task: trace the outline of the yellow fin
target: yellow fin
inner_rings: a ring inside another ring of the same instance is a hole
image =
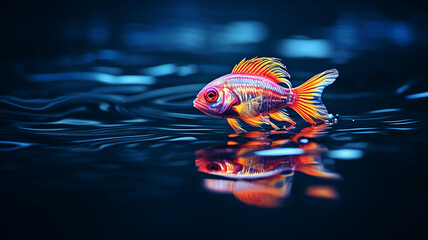
[[[331,69],[316,75],[298,87],[292,89],[293,94],[295,94],[296,101],[290,106],[295,111],[306,121],[312,124],[316,124],[314,120],[328,120],[328,112],[321,99],[321,95],[324,88],[334,82],[338,75],[338,71],[335,69]]]
[[[241,119],[250,125],[256,127],[258,127],[262,124],[266,122],[264,120],[263,122],[262,116],[256,116],[254,117],[241,117]]]
[[[290,78],[289,74],[286,70],[286,66],[282,63],[280,59],[276,58],[271,58],[265,57],[257,58],[258,57],[248,60],[244,59],[232,69],[232,74],[245,74],[261,76],[271,80],[277,83],[285,83],[291,90],[291,82],[286,78]]]
[[[260,127],[261,124],[265,124],[269,125],[276,130],[277,130],[281,129],[275,125],[275,124],[270,121],[268,116],[264,116],[260,115],[259,116],[249,117],[241,117],[241,119],[252,126],[259,127]]]
[[[247,131],[243,129],[239,123],[237,119],[231,118],[227,118],[227,121],[229,124],[233,129],[236,133],[244,133]]]
[[[234,110],[242,117],[251,117],[259,115],[259,110],[258,112],[259,106],[263,101],[263,100],[262,96],[257,96],[259,97],[254,98],[249,101],[242,103],[237,106],[234,107]]]
[[[291,119],[285,111],[281,110],[279,110],[279,111],[271,113],[269,113],[270,117],[278,121],[284,121],[292,124],[291,125],[289,128],[293,127],[296,123]]]

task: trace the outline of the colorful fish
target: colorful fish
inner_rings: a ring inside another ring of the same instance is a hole
[[[327,110],[321,100],[321,95],[324,88],[334,82],[338,75],[338,71],[335,69],[328,70],[316,75],[298,87],[293,88],[289,80],[290,76],[280,59],[263,57],[249,60],[244,59],[234,67],[231,74],[225,75],[214,80],[205,86],[198,94],[193,103],[196,108],[208,115],[222,118],[226,118],[231,127],[238,133],[246,132],[238,122],[238,118],[253,126],[261,126],[261,124],[267,124],[271,126],[276,130],[281,129],[270,121],[270,117],[278,121],[284,121],[291,124],[290,129],[296,123],[291,119],[283,108],[288,107],[293,109],[306,121],[314,125],[318,121],[324,121],[329,119]],[[287,87],[280,86],[278,83],[284,83]]]

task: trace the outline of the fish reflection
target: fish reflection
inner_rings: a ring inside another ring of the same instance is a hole
[[[281,206],[283,201],[290,193],[294,175],[296,171],[309,175],[324,178],[339,178],[339,175],[328,171],[324,168],[321,162],[321,154],[327,150],[327,149],[307,139],[322,135],[327,126],[325,125],[319,125],[306,128],[295,134],[287,135],[287,138],[275,140],[277,134],[272,134],[256,132],[252,132],[244,135],[244,139],[235,139],[231,141],[225,146],[217,146],[197,151],[195,163],[199,171],[213,175],[223,177],[229,179],[204,179],[204,187],[210,191],[220,193],[227,193],[232,194],[238,199],[246,204],[261,207],[277,207]],[[283,148],[284,144],[294,144],[298,143],[298,147],[288,148]],[[238,140],[244,140],[240,144]]]
[[[280,174],[269,178],[252,181],[236,180],[238,181],[219,179],[204,179],[204,187],[210,191],[220,193],[231,193],[239,200],[245,204],[260,207],[280,207],[284,198],[288,196],[290,192],[293,178],[293,174],[284,175]]]

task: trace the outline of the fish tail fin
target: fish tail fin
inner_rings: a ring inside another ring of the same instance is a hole
[[[306,121],[312,124],[316,124],[314,120],[328,120],[328,112],[321,99],[321,95],[325,87],[333,83],[338,76],[338,71],[335,69],[331,69],[318,74],[314,76],[307,81],[298,87],[291,89],[295,95],[295,99],[294,103],[289,106],[294,110]]]

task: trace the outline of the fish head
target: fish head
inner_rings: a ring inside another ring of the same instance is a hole
[[[200,172],[232,179],[253,179],[264,178],[278,174],[286,170],[292,169],[292,163],[286,159],[281,158],[275,159],[257,156],[252,152],[255,148],[251,147],[238,148],[236,147],[216,147],[196,151],[196,157],[195,164]]]
[[[225,84],[215,79],[214,81],[205,86],[197,95],[196,99],[193,102],[194,107],[206,114],[211,116],[225,118],[235,116],[236,112],[235,113],[232,107],[239,104],[239,99],[230,89],[225,86]]]
[[[237,157],[236,155],[237,153],[235,148],[225,148],[213,148],[203,149],[196,152],[196,159],[195,163],[201,173],[202,172],[214,175],[226,177],[231,177],[239,174],[243,169],[243,165],[235,161]]]
[[[217,159],[219,160],[208,160],[204,158],[198,158],[195,163],[201,173],[202,172],[214,175],[226,177],[233,178],[237,175],[242,171],[243,167],[241,164],[228,160],[224,159],[224,160]]]

